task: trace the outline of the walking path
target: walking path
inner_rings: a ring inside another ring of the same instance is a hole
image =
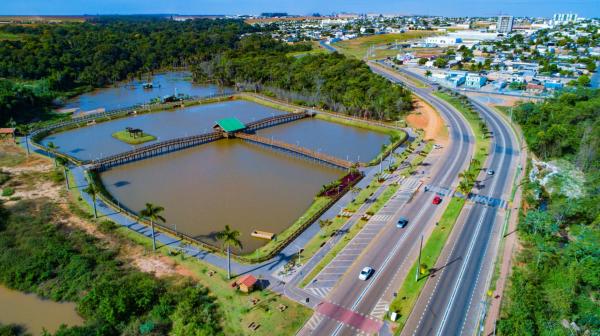
[[[336,217],[339,210],[347,207],[354,198],[352,194],[348,193],[342,197],[317,220],[281,251],[277,256],[265,262],[251,265],[238,263],[232,259],[231,264],[232,274],[237,275],[251,274],[265,280],[271,290],[284,294],[294,300],[311,307],[318,303],[319,298],[295,287],[304,272],[300,271],[291,283],[287,284],[273,275],[283,266],[320,231],[319,220],[328,220]],[[223,269],[227,269],[227,259],[186,243],[179,239],[157,231],[155,235],[158,248],[168,247],[179,250],[189,256]],[[117,224],[150,238],[152,238],[152,233],[150,227],[132,218],[125,213],[116,211],[100,199],[96,199],[96,204],[99,218],[110,220]],[[78,188],[82,198],[91,206],[93,202],[92,197],[83,191],[88,184],[84,166],[73,166],[69,167],[75,183],[70,189]],[[356,186],[360,188],[366,188],[380,170],[378,166],[371,167],[361,168],[365,176]],[[33,145],[31,139],[27,138],[29,150],[48,157],[47,152]],[[327,244],[316,253],[320,256],[324,256],[334,244]],[[313,258],[302,268],[310,270],[320,258]],[[415,139],[415,134],[410,130],[406,130],[409,137],[405,143],[409,143]],[[393,153],[400,154],[407,147],[404,145],[397,148]],[[339,235],[331,239],[337,242],[344,236]],[[20,142],[23,147],[27,147],[27,143],[21,137]],[[346,230],[352,226],[347,224],[341,230]]]

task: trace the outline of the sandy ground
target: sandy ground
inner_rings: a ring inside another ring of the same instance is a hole
[[[443,120],[435,109],[421,100],[415,97],[413,101],[414,102],[415,110],[406,117],[406,121],[410,127],[418,129],[423,129],[425,133],[425,139],[435,141],[435,143],[442,145],[447,145],[448,141],[448,133]]]
[[[534,99],[521,97],[502,95],[487,93],[482,93],[468,92],[466,96],[473,97],[482,97],[491,96],[494,100],[487,105],[508,106],[515,106],[522,102],[531,101],[537,101]],[[485,99],[481,100],[479,100],[485,102]]]
[[[12,186],[16,192],[10,197],[0,197],[4,204],[8,208],[20,200],[46,198],[56,203],[63,213],[59,217],[57,223],[81,230],[99,239],[110,247],[119,249],[119,257],[130,262],[141,271],[154,274],[158,277],[169,276],[177,274],[188,277],[195,278],[193,272],[177,264],[168,257],[160,255],[154,255],[147,251],[143,247],[115,234],[101,232],[98,228],[96,223],[80,217],[70,211],[69,206],[71,194],[67,193],[63,183],[56,183],[45,178],[43,174],[51,172],[54,168],[53,160],[37,155],[31,155],[16,165],[0,167],[3,172],[10,174],[10,179],[5,186]],[[0,145],[0,152],[22,157],[24,151],[13,143],[3,142]]]

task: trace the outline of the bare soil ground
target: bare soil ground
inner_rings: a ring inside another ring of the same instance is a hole
[[[431,140],[441,145],[447,145],[448,139],[448,133],[443,120],[437,111],[420,99],[415,97],[413,101],[415,108],[413,112],[406,117],[406,121],[410,127],[424,130],[425,134],[425,140]]]
[[[67,193],[62,182],[54,182],[48,177],[54,170],[53,160],[37,155],[26,156],[23,150],[12,142],[0,142],[0,151],[2,155],[0,162],[0,171],[10,174],[10,179],[2,187],[11,187],[16,191],[9,197],[0,196],[5,206],[9,207],[21,200],[47,199],[58,205],[62,212],[58,223],[81,230],[105,242],[110,246],[119,248],[119,257],[125,260],[129,260],[132,264],[143,272],[152,273],[159,277],[177,274],[188,277],[195,277],[191,271],[164,256],[147,254],[144,248],[114,234],[104,233],[99,230],[97,224],[87,219],[82,218],[70,211],[69,205],[72,201],[72,195]]]

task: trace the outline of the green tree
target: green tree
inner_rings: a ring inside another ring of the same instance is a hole
[[[156,248],[155,230],[154,223],[160,220],[160,221],[165,222],[165,218],[161,215],[164,211],[164,208],[162,206],[158,206],[151,203],[146,203],[145,208],[140,211],[140,216],[149,220],[151,225],[152,235],[153,249],[155,252]]]
[[[232,246],[242,249],[242,244],[240,240],[239,241],[240,232],[236,230],[232,230],[227,224],[222,232],[221,231],[216,234],[216,238],[221,241],[223,245],[227,251],[227,271],[228,279],[231,279],[231,266],[230,249]]]
[[[96,199],[99,192],[95,185],[92,182],[88,183],[87,187],[82,190],[84,192],[88,194],[92,199],[94,215],[94,219],[98,217],[97,214]]]

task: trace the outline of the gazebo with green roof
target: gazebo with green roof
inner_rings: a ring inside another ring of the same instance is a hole
[[[221,119],[217,121],[213,128],[217,130],[221,130],[226,133],[228,137],[233,135],[236,132],[242,131],[242,130],[246,129],[246,125],[239,120],[240,119],[235,118],[231,117],[233,118],[227,118]]]

